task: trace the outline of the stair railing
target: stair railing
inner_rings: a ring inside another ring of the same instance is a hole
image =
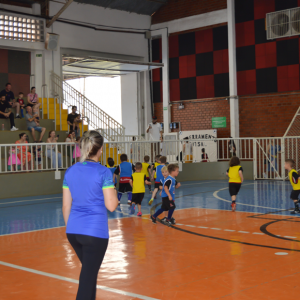
[[[123,136],[125,133],[125,128],[118,122],[106,113],[91,101],[65,81],[56,74],[52,72],[51,77],[51,86],[53,95],[61,97],[63,103],[68,106],[76,106],[80,114],[82,114],[82,118],[88,118],[90,126],[96,129],[101,128],[105,138],[110,141],[111,136]]]

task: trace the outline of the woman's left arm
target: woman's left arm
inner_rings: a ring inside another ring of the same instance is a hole
[[[63,204],[62,208],[64,220],[65,221],[65,225],[67,225],[69,217],[72,204],[72,198],[70,190],[68,188],[64,188],[63,191]]]

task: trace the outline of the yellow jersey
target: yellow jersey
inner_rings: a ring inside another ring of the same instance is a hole
[[[300,184],[298,172],[294,169],[292,169],[289,173],[289,179],[291,184],[293,188],[293,190],[300,190]],[[294,175],[293,177],[293,173],[297,173]]]
[[[229,168],[228,173],[229,178],[229,182],[234,183],[239,183],[243,182],[241,180],[240,174],[239,176],[239,171],[243,171],[242,167],[239,164],[238,166],[234,166]]]
[[[149,170],[148,170],[150,166],[151,165],[145,162],[142,163],[142,168],[141,172],[145,174],[147,178],[151,177],[149,175]]]
[[[131,179],[133,183],[132,184],[132,193],[134,194],[141,193],[145,193],[145,185],[146,175],[144,173],[140,172],[136,172],[132,174]]]
[[[158,168],[157,167],[158,165],[159,167],[160,163],[156,162],[154,164],[154,169]],[[156,173],[155,171],[154,179],[157,178]]]

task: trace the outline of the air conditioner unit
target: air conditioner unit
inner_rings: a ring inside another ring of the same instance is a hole
[[[296,7],[298,8],[291,9],[291,14],[290,12],[291,18],[291,35],[299,35],[300,33],[300,7]]]
[[[291,21],[290,23],[291,17],[291,10],[289,9],[290,10],[285,10],[267,14],[267,38],[268,40],[278,38],[291,36]]]
[[[59,36],[58,34],[51,33],[47,33],[45,45],[45,49],[53,51],[56,51],[58,46]]]

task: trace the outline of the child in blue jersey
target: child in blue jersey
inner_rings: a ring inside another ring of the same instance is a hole
[[[112,176],[113,175],[116,169],[116,168],[113,158],[109,157],[107,160],[107,164],[106,167],[112,172]],[[114,181],[114,185],[116,188],[117,183],[117,179],[115,176]]]
[[[150,216],[150,218],[154,224],[156,223],[156,219],[162,212],[167,211],[168,211],[168,216],[165,222],[166,224],[171,225],[173,225],[172,224],[171,220],[175,209],[176,208],[175,203],[175,189],[180,187],[180,183],[176,183],[175,177],[178,176],[179,172],[179,168],[177,165],[171,164],[168,167],[168,171],[170,175],[166,178],[163,186],[162,197],[162,205],[160,209],[153,215]]]
[[[168,168],[169,167],[165,166],[161,169],[162,174],[164,178],[162,182],[162,185],[160,187],[161,192],[160,193],[160,197],[162,194],[163,186],[165,181],[169,175]],[[166,221],[168,216],[168,212],[166,210],[164,213],[165,217],[160,221],[164,222]],[[175,225],[175,219],[173,218],[171,220],[173,225],[174,223]]]
[[[155,167],[154,167],[153,171],[154,169],[156,177],[155,180],[155,187],[153,192],[152,197],[149,202],[148,204],[151,205],[153,202],[154,198],[156,195],[160,187],[161,185],[162,187],[162,182],[164,179],[163,175],[162,174],[161,170],[165,165],[167,160],[165,156],[161,156],[159,159],[159,163],[161,163]]]
[[[128,194],[128,202],[129,206],[131,204],[132,194],[132,188],[130,184],[131,177],[135,170],[135,169],[134,165],[128,162],[128,158],[126,154],[121,154],[120,158],[121,162],[121,163],[116,169],[114,173],[113,180],[115,183],[116,176],[120,174],[119,182],[119,186],[118,197],[119,203],[120,205],[120,201],[123,194],[126,193]]]

